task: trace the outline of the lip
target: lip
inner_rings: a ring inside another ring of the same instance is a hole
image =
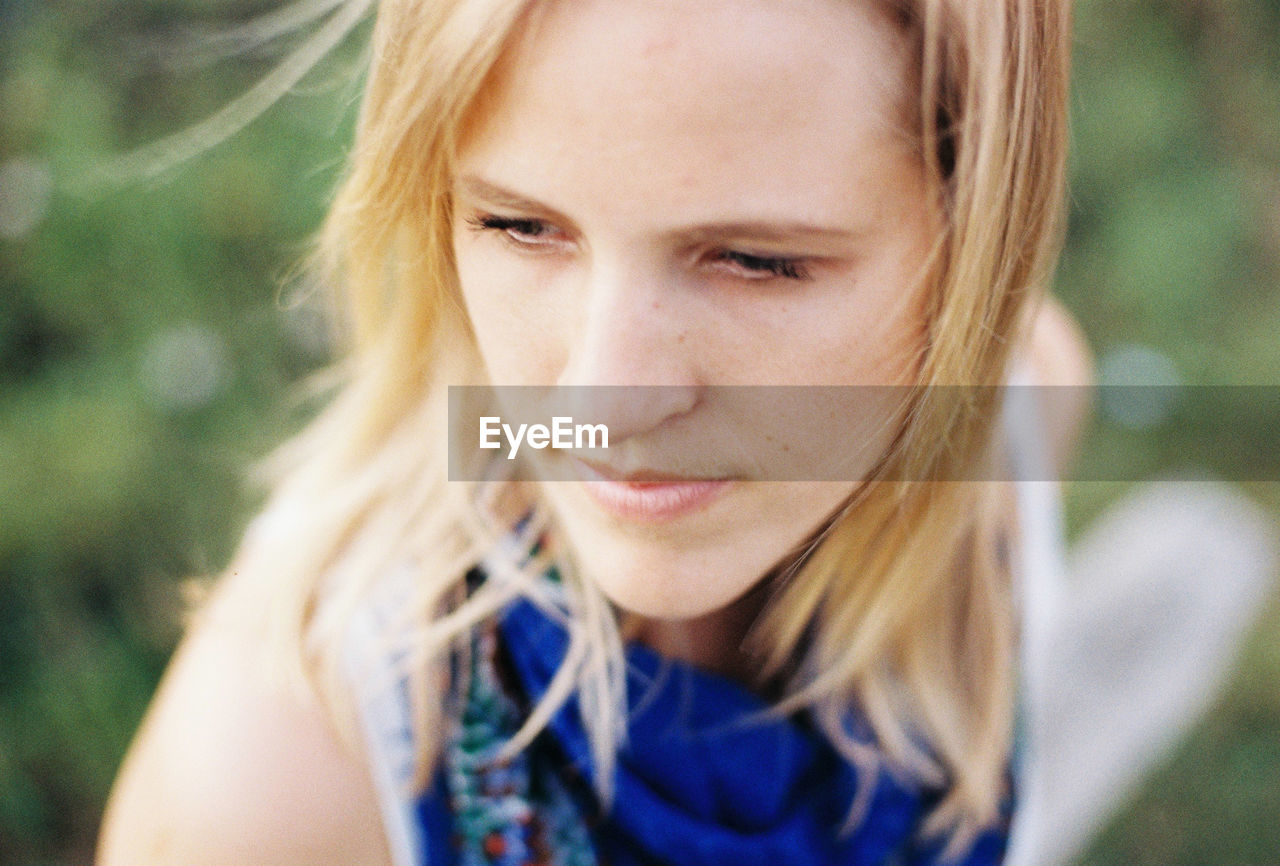
[[[620,474],[601,466],[575,458],[574,462],[587,493],[602,509],[618,518],[638,522],[654,523],[672,520],[707,507],[722,496],[734,482],[729,479],[702,479],[682,477],[658,472],[642,471]]]

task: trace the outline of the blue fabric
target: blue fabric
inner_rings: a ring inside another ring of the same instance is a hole
[[[418,862],[430,866],[456,866],[458,860],[456,848],[453,843],[453,818],[449,805],[450,801],[447,781],[442,773],[437,773],[433,783],[424,794],[418,797],[415,804],[415,816],[421,831],[420,840],[424,850],[419,853]]]
[[[904,864],[960,863],[972,866],[1000,863],[1006,846],[1007,825],[987,831],[960,860],[942,861],[945,839],[922,842],[916,838],[919,822],[937,800],[937,792],[925,792],[883,771],[867,779],[834,751],[823,736],[802,720],[761,717],[767,706],[759,697],[734,683],[636,646],[628,648],[628,698],[631,709],[627,746],[620,754],[615,775],[615,807],[593,827],[601,858],[613,866],[647,864],[779,866],[786,864]],[[563,627],[527,601],[518,601],[505,614],[500,629],[510,662],[530,705],[543,695],[566,652],[569,637]],[[541,747],[558,749],[581,780],[586,810],[597,809],[589,799],[594,770],[576,702],[571,700],[553,717]],[[874,786],[865,816],[850,833],[840,834],[856,794],[865,784]]]
[[[594,768],[576,700],[567,701],[535,743],[540,767],[561,767],[558,777],[576,794],[602,864],[617,866],[664,864],[671,866],[787,866],[791,864],[919,866],[944,863],[978,866],[1001,863],[1006,849],[1009,809],[1003,825],[986,832],[959,860],[942,860],[946,839],[918,839],[919,822],[937,802],[940,791],[923,791],[883,770],[870,779],[838,756],[823,735],[801,718],[783,720],[764,716],[768,704],[738,684],[658,655],[641,646],[627,648],[629,721],[627,746],[619,754],[615,777],[615,806],[604,815],[593,795]],[[541,698],[565,655],[569,639],[562,625],[525,600],[509,607],[500,624],[501,642],[519,698],[530,707]],[[458,861],[446,770],[415,804],[424,847],[423,861],[431,866],[456,866]],[[861,821],[848,834],[841,834],[855,797],[866,785],[873,789]],[[850,732],[866,730],[851,716]]]

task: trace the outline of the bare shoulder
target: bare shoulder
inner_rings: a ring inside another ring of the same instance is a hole
[[[1047,297],[1037,311],[1030,330],[1025,355],[1036,383],[1045,387],[1042,403],[1054,464],[1062,475],[1078,448],[1080,438],[1090,414],[1092,397],[1091,387],[1094,381],[1093,358],[1082,330],[1068,311],[1055,299]]]
[[[259,600],[245,580],[225,579],[178,650],[125,761],[108,805],[98,852],[99,864],[360,864],[389,863],[376,795],[364,761],[342,742],[319,704],[273,680],[262,661],[262,630],[254,624]]]
[[[1030,334],[1029,359],[1035,370],[1037,380],[1048,385],[1090,385],[1093,380],[1093,360],[1084,334],[1072,315],[1059,301],[1049,295],[1039,307],[1033,320]]]

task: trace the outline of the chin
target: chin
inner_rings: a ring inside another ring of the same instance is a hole
[[[645,556],[643,552],[625,561],[626,551],[618,554],[575,551],[575,558],[584,578],[598,587],[615,605],[629,613],[652,619],[679,621],[700,618],[725,608],[747,593],[768,569],[763,564],[758,568],[735,562],[732,566],[718,564],[698,556],[661,555]]]

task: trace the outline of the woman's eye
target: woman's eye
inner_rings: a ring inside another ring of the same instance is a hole
[[[489,231],[501,233],[509,242],[522,247],[546,247],[558,244],[565,240],[563,232],[545,221],[536,218],[516,217],[507,217],[495,215],[479,215],[467,220],[474,230],[481,231]]]
[[[794,280],[806,280],[810,276],[803,259],[786,257],[761,256],[730,250],[719,252],[713,260],[719,267],[738,273],[749,279],[765,279],[776,277]]]

